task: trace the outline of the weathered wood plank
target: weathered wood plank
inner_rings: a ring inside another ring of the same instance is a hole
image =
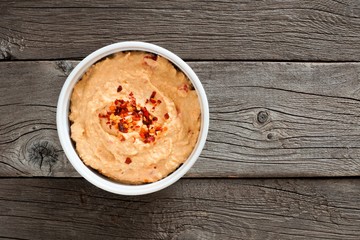
[[[165,47],[177,53],[185,59],[199,59],[269,60],[354,61],[360,61],[360,4],[358,0],[343,1],[323,0],[295,1],[291,0],[251,1],[246,0],[192,1],[188,0],[180,1],[87,1],[81,0],[53,1],[44,0],[40,1],[0,1],[0,59],[51,59],[82,58],[99,47],[115,42],[129,40],[149,41]]]
[[[215,179],[209,180],[203,179],[181,180],[173,186],[154,194],[137,197],[122,197],[99,190],[82,179],[18,179],[0,179],[0,237],[22,239],[185,239],[335,239],[360,239],[360,179],[339,179],[333,180],[309,179],[295,180],[287,179],[247,180],[231,179],[225,180]]]
[[[7,63],[2,63],[0,67],[0,135],[0,176],[44,176],[48,175],[61,176],[71,176],[75,173],[70,164],[66,159],[59,142],[56,130],[56,102],[67,73],[66,68],[68,63],[44,62],[25,62],[17,64]]]
[[[271,177],[360,176],[360,112],[359,108],[360,96],[360,63],[265,63],[243,62],[191,62],[190,64],[198,74],[203,83],[209,98],[211,117],[210,130],[206,146],[199,160],[189,173],[187,177]],[[65,157],[58,140],[56,131],[55,118],[57,96],[67,75],[77,62],[68,61],[46,62],[4,62],[0,64],[0,166],[0,176],[78,176]]]

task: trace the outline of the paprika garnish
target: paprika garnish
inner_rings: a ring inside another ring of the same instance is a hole
[[[117,89],[117,93],[118,92],[122,91],[122,86],[120,84]]]

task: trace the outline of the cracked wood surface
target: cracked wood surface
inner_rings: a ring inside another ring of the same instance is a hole
[[[359,83],[360,63],[295,63],[273,62],[213,62],[190,62],[191,66],[199,76],[207,92],[210,108],[210,129],[207,142],[199,160],[189,172],[187,177],[303,177],[326,176],[360,176],[360,170],[360,112],[359,108],[360,96]],[[67,75],[78,62],[72,61],[28,61],[24,62],[0,62],[0,115],[0,176],[44,176],[67,177],[78,176],[65,157],[58,140],[55,121],[57,97]]]
[[[344,178],[346,179],[300,179],[296,180],[284,179],[249,180],[241,179],[183,179],[172,186],[158,193],[136,197],[123,197],[108,193],[89,184],[83,179],[4,179],[0,179],[0,238],[11,239],[180,239],[184,240],[209,239],[298,239],[358,240],[360,235],[360,179]]]
[[[360,2],[356,0],[311,0],[301,1],[287,0],[253,1],[249,0],[191,1],[131,1],[80,1],[76,0],[56,1],[40,0],[42,1],[0,1],[0,59],[80,59],[102,46],[119,41],[136,40],[153,42],[171,50],[188,60],[290,60],[313,61],[360,61]]]

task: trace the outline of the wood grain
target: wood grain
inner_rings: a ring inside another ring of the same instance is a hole
[[[186,176],[190,177],[302,177],[325,176],[360,176],[360,112],[359,108],[360,96],[360,63],[298,63],[216,62],[189,62],[199,76],[207,92],[210,106],[210,130],[206,146],[199,160]],[[66,77],[77,62],[69,61],[5,62],[0,64],[0,137],[0,176],[56,176],[65,177],[78,176],[65,157],[58,140],[55,122],[56,102],[62,85]]]
[[[94,187],[82,179],[0,179],[0,237],[8,239],[182,239],[259,239],[264,240],[277,239],[299,239],[358,240],[360,235],[360,179],[349,179],[322,179],[294,180],[290,179],[244,180],[235,179],[231,180],[202,179],[182,180],[170,187],[157,193],[138,197],[123,197],[108,193]]]
[[[4,63],[0,64],[0,103],[0,176],[78,176],[75,172],[70,163],[67,161],[59,143],[56,128],[56,103],[63,83],[71,67],[71,62],[30,62],[14,63]]]
[[[57,1],[0,1],[0,59],[78,59],[105,45],[119,41],[134,40],[146,41],[158,44],[175,52],[185,59],[210,60],[289,60],[312,61],[360,61],[360,2],[356,0],[310,0],[302,1],[286,0],[254,1],[244,0],[192,1],[188,0],[178,1],[94,1],[77,0]]]

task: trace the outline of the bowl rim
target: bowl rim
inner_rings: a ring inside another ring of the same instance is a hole
[[[122,195],[140,195],[152,193],[158,191],[171,185],[184,176],[197,160],[205,144],[208,132],[209,124],[209,109],[207,97],[204,89],[198,77],[188,64],[184,62],[181,58],[168,50],[157,45],[145,42],[133,41],[128,41],[124,42],[120,42],[108,45],[93,52],[81,61],[72,71],[67,78],[61,90],[58,100],[56,118],[57,130],[61,145],[68,159],[78,173],[88,181],[94,185],[106,191]],[[179,68],[189,79],[197,92],[201,110],[201,123],[200,130],[197,142],[192,152],[184,163],[180,167],[170,174],[162,179],[156,182],[138,185],[130,185],[117,182],[110,179],[96,172],[89,167],[85,165],[78,155],[72,143],[70,136],[70,128],[68,116],[69,112],[71,94],[76,83],[80,80],[82,76],[89,67],[101,59],[114,53],[123,51],[143,51],[159,55],[167,59]]]

